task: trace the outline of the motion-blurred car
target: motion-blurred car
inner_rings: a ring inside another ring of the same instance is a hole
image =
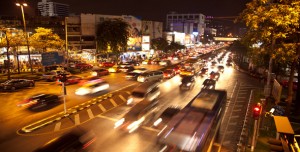
[[[220,76],[220,73],[219,72],[211,71],[210,75],[210,79],[212,79],[218,81]]]
[[[67,82],[66,80],[65,85],[75,84],[79,83],[82,79],[81,77],[73,75],[69,76],[67,76]],[[57,84],[61,84],[63,83],[58,80],[57,81]]]
[[[89,64],[85,63],[77,63],[75,66],[75,68],[80,69],[89,69],[93,68],[93,66]]]
[[[220,65],[217,66],[218,71],[223,73],[224,71],[224,66]]]
[[[118,66],[118,70],[122,72],[130,72],[134,70],[134,67],[132,65],[128,64],[121,64]]]
[[[175,74],[180,74],[180,67],[181,66],[177,65],[173,67],[173,72],[174,70]]]
[[[144,100],[134,105],[130,110],[130,111],[125,114],[121,119],[116,122],[114,128],[119,128],[126,131],[126,132],[131,133],[138,129],[140,126],[145,125],[145,124],[153,119],[157,110],[157,101],[155,102],[150,102],[146,100]]]
[[[72,131],[66,134],[60,136],[51,140],[41,147],[37,148],[39,149],[34,150],[34,152],[83,152],[88,151],[87,149],[92,143],[96,141],[96,137],[95,137],[94,133],[90,132],[86,132],[82,130],[78,131],[76,131],[72,130]]]
[[[147,59],[141,62],[143,63],[141,64],[146,65],[151,64],[152,61],[149,59]]]
[[[130,72],[125,75],[126,80],[137,80],[138,76],[142,74],[143,73],[139,73],[132,71],[134,72]]]
[[[14,90],[23,88],[28,87],[33,87],[35,86],[35,82],[33,80],[23,79],[10,79],[12,80],[8,80],[3,83],[0,84],[0,89],[14,91]]]
[[[216,81],[211,79],[205,79],[202,85],[202,89],[215,89]]]
[[[26,99],[18,104],[17,106],[22,107],[28,107],[30,109],[35,109],[42,108],[47,106],[56,105],[61,103],[61,97],[55,94],[37,94],[30,97],[31,98]]]
[[[209,68],[205,67],[201,69],[199,73],[200,77],[201,75],[202,77],[207,75],[208,73],[208,69]]]
[[[98,82],[93,82],[87,83],[82,86],[75,91],[75,94],[78,95],[85,95],[92,94],[102,91],[107,90],[109,88],[109,84],[105,81],[102,81]]]
[[[194,87],[195,83],[195,77],[193,76],[184,76],[181,81],[180,88],[181,90],[186,89],[190,90],[190,89]]]
[[[102,76],[109,75],[109,71],[107,69],[101,68],[99,69],[93,70],[91,73],[92,76],[97,76],[98,77]]]
[[[169,60],[163,60],[159,62],[159,65],[163,66],[167,66],[172,65],[172,62]]]
[[[120,72],[119,67],[118,65],[115,65],[109,68],[108,69],[109,73],[115,73]]]
[[[134,66],[139,66],[141,64],[139,62],[135,61],[128,61],[124,63]]]
[[[169,78],[167,79],[174,77],[175,75],[175,71],[174,73],[173,69],[167,69],[163,71],[164,78]]]
[[[148,69],[146,68],[140,67],[142,68],[136,68],[131,72],[139,73],[143,73],[148,71]]]
[[[113,62],[101,62],[99,65],[99,66],[104,67],[111,67],[115,65],[115,63]]]
[[[104,80],[96,76],[93,76],[84,78],[81,80],[80,81],[78,84],[79,86],[80,84],[80,86],[85,84],[88,83],[96,82],[100,82],[104,81]]]
[[[185,68],[180,70],[180,75],[183,76],[194,76],[195,74],[195,70],[192,68]]]
[[[181,109],[180,107],[179,107],[172,106],[168,107],[157,117],[156,118],[153,122],[153,126],[156,127],[160,125],[163,126],[165,126],[173,116],[177,114]]]

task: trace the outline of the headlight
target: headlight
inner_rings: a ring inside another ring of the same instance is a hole
[[[114,129],[115,128],[116,128],[120,126],[124,123],[125,119],[123,118],[119,120],[115,123]]]
[[[206,85],[202,85],[202,88],[206,87],[204,86]]]
[[[135,121],[129,125],[128,124],[127,128],[129,131],[129,133],[131,133],[137,129],[142,123],[145,119],[145,117],[140,118],[139,120]]]
[[[132,104],[133,100],[133,98],[129,98],[127,101],[127,105],[128,105]]]
[[[92,72],[92,76],[97,76],[97,72]]]
[[[190,86],[191,84],[192,83],[187,83],[187,86]]]
[[[112,72],[116,72],[116,69],[112,68],[108,68],[110,69],[107,71]]]

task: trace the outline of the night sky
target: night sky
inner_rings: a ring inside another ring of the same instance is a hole
[[[245,4],[251,0],[147,0],[149,1],[141,0],[51,0],[54,2],[64,3],[70,5],[70,13],[93,13],[98,14],[121,15],[133,15],[141,18],[145,20],[165,21],[166,14],[172,11],[179,13],[201,13],[207,16],[225,17],[232,16],[238,16],[245,7]],[[17,15],[21,14],[20,8],[14,5],[17,0],[0,0],[0,15]],[[34,15],[36,8],[37,2],[42,0],[25,0],[31,6],[25,8],[25,13],[28,15]]]

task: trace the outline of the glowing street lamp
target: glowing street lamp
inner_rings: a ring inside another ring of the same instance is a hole
[[[28,5],[28,4],[24,2],[25,3],[18,3],[17,1],[16,6],[17,6],[21,7],[22,17],[23,19],[24,31],[26,39],[27,45],[28,54],[28,58],[30,66],[31,72],[33,75],[33,72],[31,58],[29,46],[28,35],[26,29],[26,23],[24,13],[24,7],[23,9],[24,5],[26,8]]]

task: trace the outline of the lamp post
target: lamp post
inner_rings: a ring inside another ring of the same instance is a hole
[[[33,75],[33,70],[32,65],[30,51],[29,46],[28,35],[26,29],[26,23],[24,14],[24,10],[23,7],[26,6],[24,7],[28,6],[27,3],[16,3],[17,6],[21,7],[22,16],[23,20],[24,30],[26,40],[28,53],[28,58],[30,66],[31,72]]]

